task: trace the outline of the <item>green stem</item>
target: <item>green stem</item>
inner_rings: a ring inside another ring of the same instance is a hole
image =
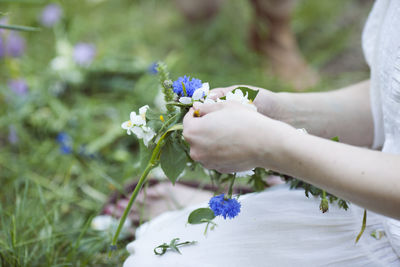
[[[170,132],[178,130],[182,130],[183,128],[181,124],[176,124],[168,129],[161,137],[157,143],[157,144],[153,151],[151,158],[137,184],[133,192],[121,218],[116,232],[113,238],[112,243],[110,247],[110,251],[109,256],[111,256],[111,252],[116,249],[116,244],[120,233],[122,229],[131,208],[146,179],[149,173],[152,169],[158,165],[159,158],[161,153],[161,148],[164,144],[164,139]]]
[[[124,212],[121,218],[116,232],[114,236],[112,241],[111,250],[115,250],[116,248],[116,244],[120,233],[123,227],[125,221],[133,204],[145,181],[147,176],[149,173],[155,166],[152,162],[149,162],[147,166],[139,180],[139,181],[134,190],[132,194],[128,204],[124,211]]]
[[[365,230],[366,226],[367,214],[367,210],[364,210],[362,225],[360,232],[356,238],[355,243],[358,243],[359,240],[363,234]]]
[[[228,198],[232,198],[233,189],[234,181],[235,183],[236,174],[233,174],[231,180],[231,182],[229,186],[228,194]]]

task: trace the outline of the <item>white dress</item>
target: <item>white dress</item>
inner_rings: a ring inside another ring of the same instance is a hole
[[[259,193],[254,193],[241,196],[242,211],[234,220],[215,219],[218,227],[204,236],[204,225],[186,225],[189,213],[199,207],[206,207],[207,203],[172,212],[167,212],[142,225],[136,232],[137,239],[128,245],[127,249],[131,254],[124,263],[124,267],[163,266],[170,267],[247,266],[251,267],[266,266],[400,266],[400,222],[368,211],[366,229],[359,242],[355,245],[355,239],[361,228],[363,209],[355,205],[351,205],[348,211],[338,209],[336,205],[330,205],[330,211],[324,214],[319,211],[319,200],[314,198],[306,198],[303,190],[289,190],[286,185],[280,185]],[[367,61],[371,68],[371,97],[375,127],[375,137],[374,144],[376,148],[383,146],[383,152],[400,154],[400,0],[377,0],[366,24],[363,35],[363,46]],[[174,238],[178,238],[182,241],[198,241],[195,245],[180,247],[182,254],[168,252],[162,256],[154,255],[153,249],[164,242],[168,243]],[[383,238],[376,239],[370,235],[374,231],[384,232]]]

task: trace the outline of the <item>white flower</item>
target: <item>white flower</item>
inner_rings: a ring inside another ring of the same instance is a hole
[[[180,97],[179,100],[180,103],[185,104],[191,104],[192,102],[192,98],[190,97]]]
[[[195,90],[192,96],[192,97],[185,96],[179,98],[179,102],[183,104],[191,104],[195,101],[200,101],[206,103],[214,103],[214,101],[212,99],[208,98],[209,96],[210,87],[208,82],[202,84],[202,87],[199,88]]]
[[[91,222],[91,225],[92,229],[99,231],[105,231],[111,228],[111,226],[115,223],[115,219],[109,215],[98,215],[100,216],[96,216]]]
[[[239,178],[250,176],[254,175],[254,168],[253,170],[249,170],[240,172],[236,172],[236,177]]]
[[[247,91],[245,96],[242,91],[240,89],[236,89],[236,90],[229,92],[226,95],[226,101],[235,101],[257,110],[256,106],[254,105],[252,101],[248,99],[248,95]]]
[[[304,134],[308,134],[308,133],[305,128],[301,128],[297,129],[297,131],[303,133]]]
[[[136,112],[131,112],[130,115],[130,120],[123,122],[121,126],[125,131],[126,129],[129,136],[132,132],[133,133],[137,136],[138,139],[143,139],[144,145],[148,146],[149,141],[156,135],[154,131],[150,128],[146,126],[146,113],[149,107],[147,104],[139,109],[139,113],[137,116]]]
[[[92,219],[91,224],[92,229],[99,231],[111,231],[118,226],[118,220],[109,215],[101,215],[94,217],[93,220]],[[131,225],[131,221],[129,219],[124,222],[123,229],[124,230],[128,229]]]
[[[50,68],[62,78],[62,80],[67,81],[73,83],[77,83],[82,82],[83,76],[79,69],[74,62],[72,57],[73,51],[73,47],[66,39],[56,41],[56,57],[51,60],[50,64]]]

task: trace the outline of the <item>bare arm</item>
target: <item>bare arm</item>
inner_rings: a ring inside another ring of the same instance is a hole
[[[279,152],[273,156],[274,160],[269,157],[262,157],[265,161],[259,165],[292,175],[326,190],[336,195],[368,209],[395,218],[400,219],[400,156],[388,154],[326,140],[321,138],[305,134],[294,133],[292,132],[285,136],[284,140],[277,149]]]
[[[304,128],[311,134],[326,138],[331,138],[337,135],[341,142],[359,146],[371,146],[373,141],[373,122],[369,94],[370,81],[365,81],[348,87],[334,91],[318,93],[277,93],[278,97],[283,106],[284,111],[276,115],[276,119],[283,121],[297,128]]]
[[[369,81],[364,81],[341,89],[327,92],[309,93],[275,93],[258,87],[248,86],[255,90],[261,90],[254,102],[257,107],[259,112],[271,118],[285,122],[297,128],[304,128],[311,134],[326,138],[330,138],[338,136],[341,142],[359,146],[371,146],[373,139],[373,125],[369,95]],[[220,97],[238,86],[231,86],[224,88],[217,88],[212,91],[216,93],[216,97]]]

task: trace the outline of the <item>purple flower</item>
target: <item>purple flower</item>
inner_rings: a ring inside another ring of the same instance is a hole
[[[22,96],[27,94],[28,90],[28,86],[25,81],[24,79],[12,79],[14,80],[9,80],[8,85],[11,90],[16,94]]]
[[[74,60],[77,64],[82,66],[86,66],[91,64],[96,54],[96,48],[94,44],[88,43],[77,43],[74,48],[74,52],[73,56]]]
[[[14,126],[12,125],[10,126],[9,127],[9,131],[8,140],[11,144],[15,144],[18,143],[18,137],[17,132]]]
[[[14,31],[11,31],[8,36],[7,41],[5,46],[6,48],[6,52],[9,56],[16,57],[21,57],[25,50],[25,40],[21,35]]]
[[[220,194],[222,195],[215,196],[210,199],[209,204],[210,209],[214,212],[215,216],[219,216],[220,215],[224,217],[225,220],[227,217],[231,219],[235,217],[240,213],[241,205],[236,199],[225,199],[224,194]]]
[[[43,9],[40,20],[42,25],[49,28],[53,26],[59,21],[61,17],[63,12],[61,7],[57,4],[49,4]]]
[[[8,25],[8,17],[4,17],[0,19],[0,24],[3,25]],[[0,29],[0,35],[5,32],[5,29]]]
[[[177,78],[179,79],[173,82],[173,90],[177,95],[181,97],[185,96],[192,97],[193,94],[195,90],[202,87],[202,84],[201,80],[194,78],[191,79],[190,76],[185,76]],[[184,84],[187,95],[185,95],[183,88],[183,84]]]

